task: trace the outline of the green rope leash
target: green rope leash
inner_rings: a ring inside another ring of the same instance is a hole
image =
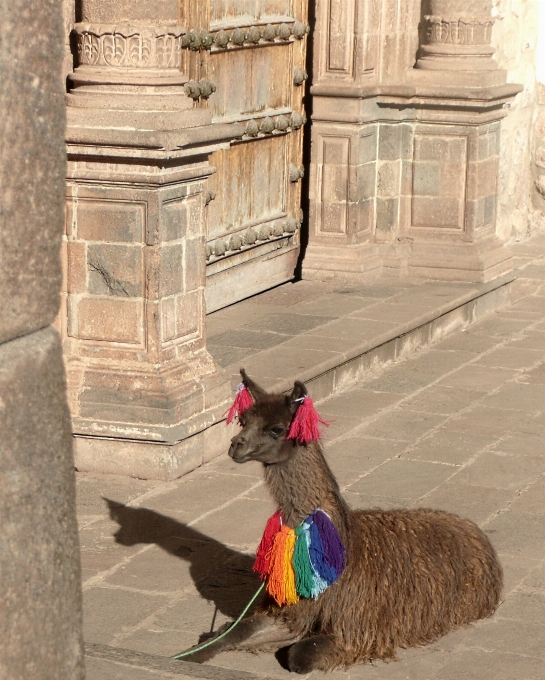
[[[173,657],[175,659],[179,659],[197,652],[213,644],[221,639],[235,628],[248,611],[265,586],[265,582],[263,582],[246,606],[240,615],[227,630],[220,635],[192,649],[178,654]]]

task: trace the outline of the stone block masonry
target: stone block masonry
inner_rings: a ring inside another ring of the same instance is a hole
[[[61,245],[65,175],[63,55],[63,18],[59,1],[0,2],[0,182],[1,198],[0,221],[0,435],[0,568],[2,593],[0,611],[0,678],[8,680],[84,680],[81,610],[80,561],[75,510],[74,468],[71,431],[61,344],[57,333],[51,326],[59,307],[61,279]],[[77,270],[70,273],[77,283]]]
[[[378,10],[383,20],[380,27],[372,11],[362,18],[351,11],[341,12],[342,1],[318,2],[314,61],[311,170],[309,243],[303,268],[308,279],[369,279],[381,273],[394,277],[413,276],[436,279],[487,282],[513,268],[509,251],[497,237],[498,180],[500,164],[500,127],[508,108],[522,86],[506,84],[506,72],[493,58],[495,50],[491,43],[493,21],[491,0],[479,3],[454,3],[449,0],[432,0],[428,3],[384,2]],[[347,50],[342,60],[336,44],[341,33]],[[378,30],[378,43],[369,38]],[[353,68],[358,58],[363,68]]]
[[[89,457],[105,471],[166,478],[181,475],[207,458],[189,439],[219,421],[230,395],[227,377],[222,379],[205,345],[205,280],[206,182],[216,169],[209,164],[209,154],[227,146],[230,139],[245,130],[237,124],[211,126],[212,112],[196,105],[184,88],[189,78],[182,70],[181,36],[188,32],[178,24],[178,2],[115,3],[83,0],[73,34],[77,43],[77,68],[69,75],[68,112],[68,163],[66,199],[66,286],[58,324],[62,334],[68,375],[68,393],[79,462]]]

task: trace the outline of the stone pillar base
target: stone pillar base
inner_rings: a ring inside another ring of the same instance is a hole
[[[205,282],[205,261],[206,180],[215,169],[209,165],[208,154],[223,146],[233,133],[233,125],[203,126],[166,130],[119,129],[88,125],[89,109],[69,107],[72,124],[68,128],[68,168],[66,224],[66,289],[62,324],[68,379],[68,395],[79,452],[78,468],[170,480],[196,467],[206,459],[202,443],[197,446],[195,436],[220,421],[232,398],[229,380],[206,351],[204,286]],[[119,111],[125,122],[134,112]]]
[[[418,278],[453,281],[462,281],[472,283],[485,283],[512,271],[513,264],[511,250],[498,238],[493,236],[483,241],[475,243],[412,243],[410,255],[408,259],[408,275]]]
[[[69,361],[67,366],[69,378],[69,394],[73,410],[73,429],[76,434],[108,437],[135,438],[172,445],[221,420],[232,396],[228,379],[222,375],[215,373],[215,366],[210,356],[204,349],[194,355],[191,362],[181,361],[158,369],[148,365],[141,365],[120,361],[107,364],[103,362]]]
[[[493,236],[479,243],[462,242],[429,242],[415,243],[403,242],[384,244],[365,244],[358,246],[331,248],[312,246],[308,249],[302,278],[308,280],[331,280],[351,282],[366,282],[381,276],[389,278],[402,278],[406,276],[433,280],[456,281],[475,283],[485,283],[512,271],[513,264],[511,250],[498,238]]]
[[[219,422],[182,441],[171,444],[134,439],[106,438],[75,435],[75,465],[77,470],[84,472],[95,472],[124,475],[144,479],[156,479],[162,481],[169,481],[178,478],[214,458],[225,453],[229,449],[230,440],[238,430],[236,425],[225,426],[225,422]]]
[[[414,82],[421,86],[428,86],[436,89],[438,79],[437,74],[437,70],[432,70],[431,65],[433,65],[434,69],[441,65],[443,65],[446,72],[445,76],[446,82],[443,91],[446,98],[449,94],[449,90],[451,91],[456,88],[479,88],[481,89],[497,87],[505,84],[507,72],[501,69],[491,70],[450,70],[446,68],[452,65],[449,60],[442,61],[435,58],[430,60],[431,64],[429,69],[422,64],[426,64],[426,59],[424,58],[418,61],[414,71],[407,74],[408,82]]]
[[[361,281],[376,278],[382,274],[382,264],[378,254],[377,244],[371,243],[366,243],[350,246],[344,245],[327,245],[319,243],[310,243],[306,250],[303,268],[303,278],[307,280],[316,280]]]

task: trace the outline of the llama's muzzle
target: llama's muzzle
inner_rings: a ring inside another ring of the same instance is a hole
[[[250,459],[253,451],[249,451],[244,433],[241,433],[232,438],[228,454],[236,463],[243,463]]]

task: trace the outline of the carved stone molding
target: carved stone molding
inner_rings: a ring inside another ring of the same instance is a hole
[[[431,14],[424,17],[425,33],[425,42],[420,47],[420,54],[416,64],[417,69],[436,71],[448,71],[455,75],[454,80],[462,78],[462,73],[488,74],[484,77],[486,82],[477,82],[481,76],[474,76],[475,82],[466,84],[482,84],[493,85],[505,82],[505,72],[500,70],[493,57],[495,50],[491,43],[494,20],[493,16],[479,15],[455,16]]]
[[[433,44],[474,45],[489,45],[491,41],[494,18],[490,16],[462,17],[442,17],[434,15],[428,15],[424,17],[426,24],[426,32],[428,43]]]
[[[116,26],[117,25],[79,23],[74,26],[74,31],[77,37],[78,61],[79,65],[100,66],[116,68],[143,69],[179,69],[181,65],[181,46],[185,30],[180,26],[152,27],[139,27],[126,25]]]
[[[193,83],[195,87],[189,92],[184,88],[189,78],[181,71],[182,59],[181,42],[186,30],[178,25],[155,26],[146,25],[88,23],[83,22],[74,25],[74,33],[77,39],[78,65],[69,76],[71,87],[67,97],[67,104],[71,113],[71,119],[76,115],[73,110],[78,109],[79,126],[85,118],[90,126],[133,127],[140,129],[167,129],[183,127],[196,121],[189,121],[187,111],[194,108],[193,100],[210,95],[213,90],[212,84],[207,82]],[[129,120],[126,116],[126,111],[133,112]],[[184,114],[186,121],[180,120],[179,113]],[[91,111],[88,116],[84,109]]]

